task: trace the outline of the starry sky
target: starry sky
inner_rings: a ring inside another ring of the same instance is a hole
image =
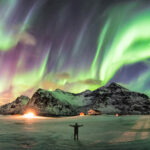
[[[60,89],[74,93],[81,92],[87,89],[92,90],[108,84],[111,82],[117,82],[133,91],[143,92],[150,95],[150,43],[150,1],[136,0],[65,0],[0,0],[0,105],[14,100],[17,96],[24,95],[30,96],[39,88],[50,90]]]

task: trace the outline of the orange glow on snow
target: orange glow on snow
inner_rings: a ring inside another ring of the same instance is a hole
[[[85,115],[82,111],[80,114],[80,116],[84,116]]]
[[[117,117],[119,117],[119,114],[114,115]]]
[[[24,118],[28,118],[31,119],[36,117],[36,116],[33,112],[29,112],[25,114],[24,113]]]

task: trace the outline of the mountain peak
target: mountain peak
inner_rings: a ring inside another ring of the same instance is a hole
[[[109,84],[110,85],[106,87],[108,88],[124,88],[124,87],[115,82],[113,82]]]
[[[129,90],[122,86],[117,83],[114,82],[110,83],[107,87],[107,89],[110,89],[112,91],[119,91],[117,90],[121,91],[119,90],[124,91],[129,91]]]

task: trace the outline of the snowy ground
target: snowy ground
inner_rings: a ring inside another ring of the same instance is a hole
[[[110,116],[106,116],[91,116],[60,118],[49,118],[39,117],[41,118],[28,119],[20,117],[8,116],[0,116],[0,150],[51,150],[106,150],[150,150],[150,116],[124,116],[120,117]],[[73,141],[73,129],[67,125],[77,122],[85,126],[80,128],[79,137],[80,137],[79,141]]]

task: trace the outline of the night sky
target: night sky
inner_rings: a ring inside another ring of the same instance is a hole
[[[0,104],[6,103],[14,100],[17,96],[24,95],[30,96],[39,88],[43,88],[49,90],[54,90],[58,88],[67,91],[76,93],[81,92],[87,89],[92,90],[110,83],[114,81],[132,90],[145,93],[150,95],[150,43],[150,1],[124,0],[40,0],[0,0]]]

